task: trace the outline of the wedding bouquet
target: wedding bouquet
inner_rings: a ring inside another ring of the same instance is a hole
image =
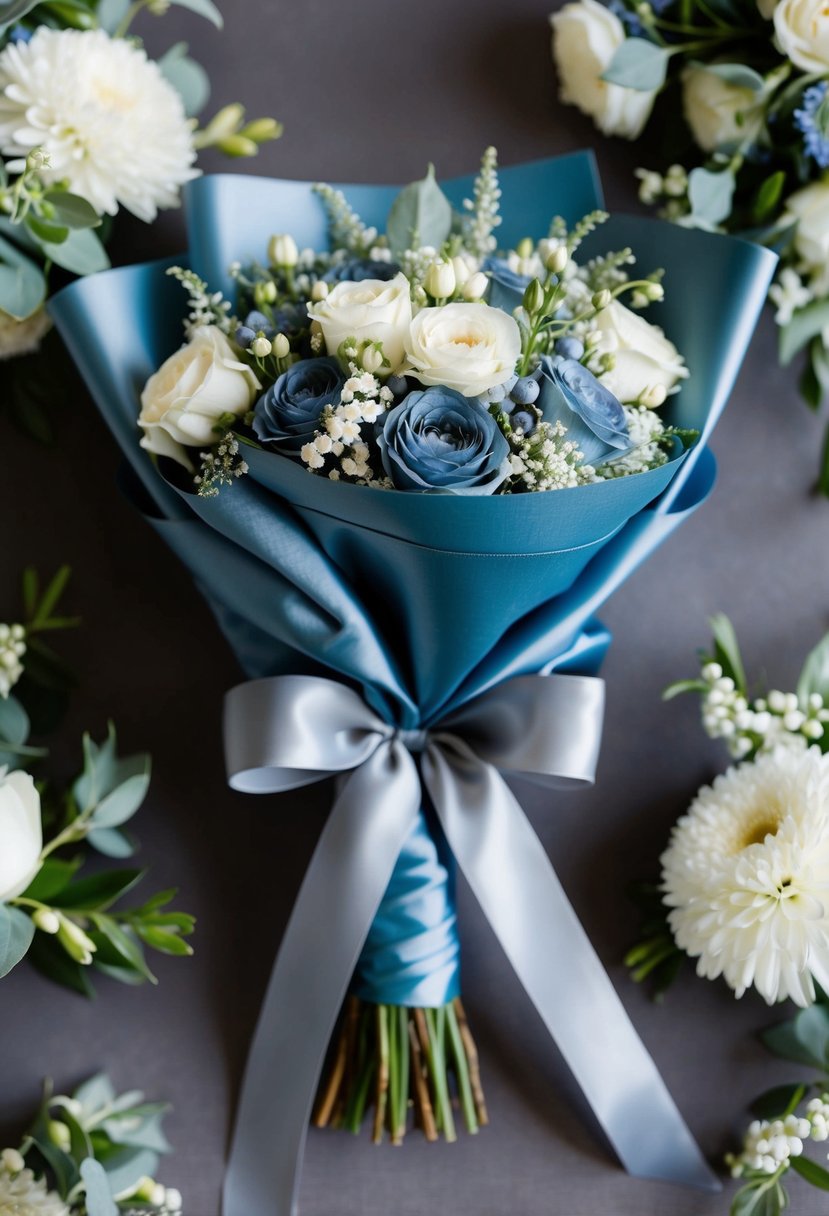
[[[704,443],[727,399],[773,269],[774,257],[754,246],[651,221],[603,218],[591,158],[579,155],[498,172],[490,149],[478,176],[438,186],[432,173],[402,191],[219,177],[189,188],[190,267],[137,266],[73,284],[53,302],[54,316],[128,460],[126,482],[137,504],[192,570],[251,680],[227,695],[224,730],[230,782],[237,789],[266,794],[337,776],[337,798],[305,878],[278,956],[248,1063],[225,1197],[228,1215],[292,1211],[307,1122],[340,1006],[351,988],[315,1116],[356,1130],[373,1102],[375,1138],[402,1139],[410,1099],[426,1136],[455,1136],[452,1082],[471,1131],[486,1118],[475,1053],[460,996],[453,873],[458,862],[508,955],[627,1169],[708,1186],[712,1178],[629,1021],[502,773],[524,773],[551,787],[592,781],[601,730],[602,683],[594,676],[610,638],[592,614],[617,585],[708,494],[714,467]],[[279,1084],[284,1110],[278,1141],[264,1145],[272,1084]],[[181,281],[191,295],[185,346],[180,349]],[[655,265],[631,278],[634,251],[645,249]],[[659,328],[626,307],[657,307]]]
[[[663,216],[685,225],[741,233],[781,253],[780,271],[770,293],[780,331],[779,353],[784,365],[805,351],[806,362],[799,386],[808,405],[818,410],[829,391],[829,102],[829,11],[817,0],[765,0],[738,5],[726,0],[613,0],[606,6],[598,0],[574,0],[552,15],[553,47],[563,99],[591,116],[603,133],[637,139],[657,106],[654,124],[662,130],[666,172],[638,168],[642,201],[661,205]],[[818,476],[822,492],[829,495],[829,430]]]
[[[151,223],[159,210],[178,206],[181,186],[199,173],[193,166],[199,149],[214,146],[232,156],[255,155],[260,144],[281,134],[279,124],[269,117],[246,122],[242,105],[226,106],[199,130],[196,117],[209,100],[209,81],[203,68],[188,56],[186,43],[175,44],[155,62],[132,32],[133,20],[143,11],[162,17],[173,4],[180,4],[221,28],[223,18],[211,0],[63,0],[59,3],[12,0],[0,6],[0,267],[0,360],[34,352],[51,324],[44,305],[55,270],[83,276],[109,266],[105,245],[112,219],[122,208]]]

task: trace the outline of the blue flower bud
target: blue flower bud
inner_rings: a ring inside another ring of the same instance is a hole
[[[555,354],[565,359],[569,359],[578,361],[582,358],[585,349],[584,344],[580,339],[570,336],[566,336],[557,340],[555,344]]]
[[[517,405],[528,405],[533,403],[537,400],[540,391],[540,387],[536,379],[528,376],[517,380],[510,393],[510,397]]]
[[[237,344],[244,349],[248,349],[256,336],[256,332],[252,329],[245,325],[240,325],[237,329],[234,336]]]
[[[255,333],[260,331],[264,332],[266,337],[272,337],[275,331],[273,326],[265,314],[257,310],[252,310],[246,317],[243,323],[246,328],[252,329]]]
[[[408,382],[404,376],[394,374],[389,376],[385,381],[385,385],[392,393],[396,397],[400,397],[405,396],[409,389]]]

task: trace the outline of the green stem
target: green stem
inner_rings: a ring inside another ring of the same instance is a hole
[[[453,1057],[461,1104],[467,1128],[470,1134],[476,1134],[478,1130],[478,1125],[467,1060],[455,1011],[454,1006],[449,1004],[446,1013],[446,1020]]]
[[[397,1114],[399,1107],[399,1088],[400,1084],[398,1046],[398,1026],[397,1011],[395,1007],[388,1007],[386,1019],[388,1038],[389,1074],[388,1101],[388,1119],[392,1142],[395,1143]]]
[[[398,1027],[398,1046],[400,1066],[400,1076],[399,1107],[397,1115],[397,1133],[399,1137],[398,1143],[402,1143],[406,1128],[408,1107],[410,1058],[410,1044],[408,1027],[409,1021],[409,1013],[405,1007],[399,1007],[397,1011]]]
[[[443,1130],[446,1140],[451,1143],[457,1139],[449,1094],[444,1046],[445,1040],[445,1024],[446,1008],[426,1009],[425,1014],[429,1031],[430,1051],[430,1073],[434,1088],[436,1115],[439,1127]]]
[[[130,6],[121,22],[116,29],[113,36],[115,38],[124,38],[128,32],[132,23],[137,16],[147,5],[150,0],[137,0]]]

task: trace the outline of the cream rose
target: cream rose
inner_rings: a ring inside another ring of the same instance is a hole
[[[440,385],[457,390],[465,396],[476,396],[502,383],[513,375],[521,349],[520,332],[514,319],[500,309],[477,303],[452,303],[441,307],[424,308],[414,317],[407,342],[405,372],[426,385]]]
[[[634,139],[639,136],[650,115],[656,93],[629,88],[603,81],[601,76],[626,38],[624,26],[618,17],[597,0],[574,0],[549,17],[553,31],[552,48],[559,76],[561,101],[576,106],[584,113],[592,117],[596,125],[603,133]]]
[[[40,868],[40,856],[43,842],[41,821],[40,798],[32,777],[18,770],[7,774],[0,768],[0,903],[9,900],[21,894],[28,886]]]
[[[824,74],[829,70],[829,10],[824,0],[780,0],[773,12],[774,29],[780,47],[794,65],[805,72]]]
[[[787,200],[787,212],[784,218],[797,223],[794,246],[806,270],[825,279],[829,278],[829,182],[816,182],[793,194]]]
[[[409,281],[404,274],[398,273],[391,281],[365,280],[357,282],[346,281],[338,283],[322,301],[308,305],[308,316],[320,324],[328,354],[336,357],[340,345],[345,339],[352,338],[361,341],[382,342],[383,352],[391,367],[383,370],[386,374],[397,371],[403,362],[405,341],[408,334],[412,316]]]
[[[691,66],[682,73],[684,114],[697,145],[704,151],[709,152],[738,145],[745,141],[753,141],[761,130],[763,109],[757,92],[750,88],[734,85],[703,66]]]
[[[141,410],[138,421],[144,431],[141,446],[158,455],[169,456],[188,468],[193,468],[185,447],[204,447],[215,443],[217,438],[213,428],[222,415],[228,413],[240,416],[249,410],[261,385],[250,367],[239,360],[227,337],[217,326],[200,326],[193,331],[190,341],[172,356],[149,378],[141,395]]]
[[[615,300],[597,315],[596,322],[600,340],[596,348],[601,353],[612,353],[615,358],[615,367],[599,376],[600,381],[624,404],[637,403],[647,389],[660,386],[669,393],[678,382],[689,374],[682,357],[672,342],[664,335],[663,331]]]

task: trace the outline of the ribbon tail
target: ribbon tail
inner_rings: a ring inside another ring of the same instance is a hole
[[[467,746],[456,740],[451,749],[430,748],[424,759],[424,780],[455,856],[516,973],[558,1047],[625,1168],[632,1174],[719,1191],[719,1184],[683,1120],[654,1063],[642,1043],[574,911],[534,830],[495,767],[479,760]]]
[[[382,745],[348,778],[330,814],[301,887],[278,954],[247,1062],[224,1189],[223,1216],[295,1216],[302,1158],[316,1090],[328,1044],[353,971],[404,842],[416,820],[422,797],[417,768],[408,753],[399,745]],[[273,1092],[279,1094],[279,1115],[274,1115]]]

